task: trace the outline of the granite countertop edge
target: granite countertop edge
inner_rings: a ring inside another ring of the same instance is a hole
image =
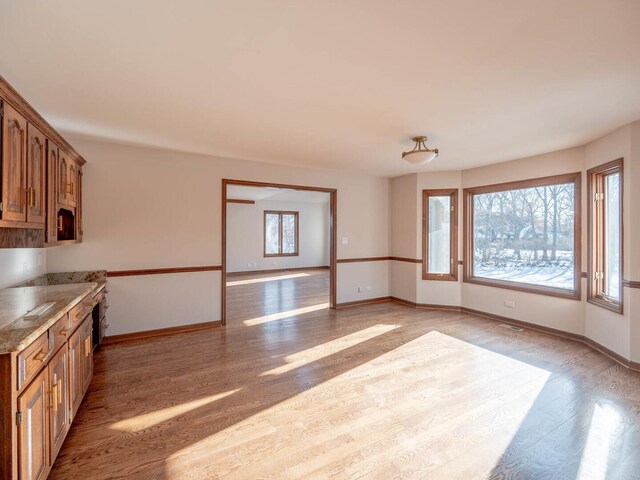
[[[44,314],[42,320],[25,320],[20,317],[0,328],[0,355],[19,352],[31,344],[51,327],[64,315],[89,294],[97,294],[106,287],[106,282],[89,282],[84,283],[69,284],[50,286],[19,287],[10,289],[16,291],[27,289],[34,289],[44,290],[51,289],[58,290],[62,287],[71,291],[64,298],[63,302]],[[40,303],[47,303],[48,291]]]

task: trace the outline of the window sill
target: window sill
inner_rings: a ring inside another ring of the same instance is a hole
[[[442,274],[424,273],[422,277],[423,280],[434,281],[452,281],[457,282],[458,280],[457,276],[452,274]]]
[[[619,303],[615,302],[611,302],[603,298],[604,297],[591,297],[587,299],[588,304],[589,303],[605,309],[621,315],[623,314],[623,307],[622,302]]]
[[[299,253],[292,253],[290,254],[264,254],[264,258],[283,257],[288,257],[299,256]]]
[[[581,294],[579,290],[572,291],[548,287],[531,285],[524,283],[496,280],[492,280],[479,277],[472,277],[464,276],[463,281],[467,283],[519,291],[529,293],[556,297],[579,301],[581,298]]]

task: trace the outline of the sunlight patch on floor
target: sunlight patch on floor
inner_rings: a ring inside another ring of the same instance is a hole
[[[247,326],[253,326],[263,324],[269,322],[283,319],[317,311],[329,308],[329,303],[323,303],[319,304],[292,310],[272,314],[242,321]]]
[[[227,287],[245,285],[283,280],[311,276],[307,273],[298,273],[294,274],[281,275],[261,278],[246,279],[244,280],[230,281],[226,283]]]
[[[348,335],[344,336],[285,357],[286,364],[263,373],[259,376],[276,375],[285,373],[305,365],[309,364],[366,341],[400,327],[398,325],[378,324]]]
[[[610,450],[611,439],[615,436],[616,430],[622,426],[622,419],[619,413],[614,406],[607,404],[596,404],[593,412],[586,444],[582,456],[579,470],[576,479],[603,480],[607,478],[608,459]]]
[[[265,404],[262,409],[170,455],[165,464],[168,474],[184,472],[207,456],[210,462],[205,473],[231,479],[262,478],[327,478],[330,465],[341,465],[342,477],[389,478],[389,469],[407,476],[414,474],[421,478],[445,478],[427,474],[445,465],[490,473],[528,415],[550,375],[546,370],[435,331],[396,344],[393,336],[374,336],[396,329],[395,325],[379,325],[286,357],[286,369],[313,364],[315,372],[291,372],[288,382],[309,382],[316,376],[327,379],[286,396],[275,404],[268,398],[255,398],[256,405]],[[472,448],[487,454],[465,457],[466,450]],[[365,345],[357,343],[357,337],[374,339]],[[385,462],[377,452],[375,444],[383,448]],[[484,368],[468,368],[476,362],[484,364]],[[326,358],[331,349],[339,354]],[[434,411],[446,411],[446,415],[434,415]],[[272,446],[270,455],[264,446]],[[283,377],[272,377],[275,383]],[[352,348],[340,354],[350,344]]]
[[[125,420],[119,421],[111,425],[110,428],[126,432],[136,432],[144,430],[204,406],[234,394],[242,389],[235,389],[221,393],[205,397],[189,402],[184,403],[133,417]]]

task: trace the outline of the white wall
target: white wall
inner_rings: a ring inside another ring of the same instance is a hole
[[[227,208],[227,272],[234,272],[286,268],[298,268],[320,266],[329,266],[329,202],[323,203],[260,200],[253,204],[228,203]],[[298,211],[299,233],[298,256],[264,257],[264,210]]]
[[[338,237],[348,237],[348,245],[338,241],[338,258],[387,256],[389,249],[389,179],[334,171],[307,169],[198,155],[70,138],[71,143],[89,161],[83,170],[84,235],[82,244],[50,248],[46,256],[49,272],[96,269],[119,270],[168,267],[221,265],[221,183],[223,178],[336,188]],[[220,272],[156,276],[120,277],[110,279],[110,334],[114,334],[220,319]],[[339,264],[337,285],[338,302],[354,297],[362,299],[388,295],[388,275],[384,267],[370,262],[364,266],[354,263]],[[357,286],[372,285],[371,291],[357,294]]]
[[[0,288],[4,288],[12,285],[46,273],[46,249],[0,249]]]

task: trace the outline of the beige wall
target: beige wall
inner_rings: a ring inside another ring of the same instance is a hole
[[[47,262],[49,272],[94,269],[119,270],[221,264],[221,179],[226,178],[336,188],[338,192],[338,258],[387,256],[389,249],[389,179],[331,171],[297,168],[98,142],[71,138],[71,143],[88,161],[84,171],[84,238],[82,244],[48,249]],[[119,278],[111,279],[110,334],[115,334],[220,319],[220,272],[172,275]],[[338,267],[338,301],[388,295],[388,265],[346,263]],[[370,286],[371,290],[358,294],[357,286]],[[348,243],[343,245],[340,237],[348,237]]]
[[[338,258],[394,256],[422,259],[421,190],[431,188],[463,188],[579,171],[583,174],[583,243],[582,270],[586,272],[586,169],[620,157],[625,157],[624,219],[625,223],[625,279],[640,281],[640,254],[630,240],[640,238],[640,190],[634,187],[640,184],[640,121],[609,134],[585,146],[458,172],[423,173],[388,179],[336,172],[295,168],[79,140],[72,142],[90,160],[85,172],[85,239],[84,244],[50,249],[46,256],[48,271],[77,270],[105,268],[110,270],[220,264],[220,183],[222,178],[257,180],[338,188]],[[586,303],[586,280],[581,302],[465,283],[422,281],[420,264],[392,261],[339,264],[338,271],[338,302],[343,302],[390,295],[421,303],[457,305],[509,317],[586,336],[629,359],[640,362],[640,291],[625,287],[625,314],[617,315]],[[219,318],[219,272],[193,274],[112,279],[111,334]],[[15,279],[16,253],[0,259],[13,265]],[[462,210],[460,202],[460,259],[462,244]],[[504,307],[504,300],[516,301],[514,309]]]

